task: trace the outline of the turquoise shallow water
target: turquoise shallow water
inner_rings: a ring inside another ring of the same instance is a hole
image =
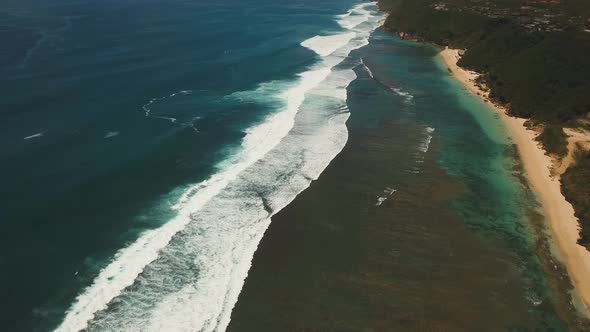
[[[431,46],[402,41],[379,30],[373,34],[369,45],[353,54],[363,60],[355,69],[359,77],[348,87],[348,103],[352,115],[347,124],[350,136],[347,145],[315,183],[275,217],[260,246],[233,314],[230,331],[276,330],[393,331],[441,330],[446,331],[560,331],[585,329],[567,295],[567,280],[550,255],[545,229],[534,197],[523,178],[515,152],[500,120],[489,108],[452,78],[436,56],[437,50]]]
[[[9,47],[0,51],[0,86],[3,96],[0,107],[0,171],[2,178],[0,217],[0,265],[2,290],[0,325],[9,331],[52,330],[224,330],[258,243],[272,216],[312,182],[346,143],[346,87],[355,77],[348,53],[363,46],[381,16],[375,4],[355,1],[159,1],[8,1],[0,4],[0,36]]]
[[[519,273],[522,282],[520,295],[527,303],[530,319],[544,329],[583,329],[584,323],[580,321],[568,295],[569,284],[563,270],[551,255],[545,225],[536,198],[527,184],[514,147],[499,116],[477,97],[473,95],[447,73],[447,69],[439,58],[433,57],[429,62],[437,68],[422,73],[417,65],[414,70],[391,70],[390,75],[400,81],[406,79],[410,90],[413,83],[418,92],[428,91],[438,103],[434,104],[427,103],[422,112],[416,112],[418,119],[437,129],[435,138],[438,149],[436,157],[437,164],[452,178],[462,183],[463,191],[459,197],[450,201],[449,207],[460,217],[467,228],[490,246],[499,246],[510,258],[514,269]],[[401,63],[408,58],[400,59],[394,56],[387,60]],[[406,44],[411,48],[431,48],[423,45]],[[448,104],[440,101],[439,97],[446,97]],[[403,68],[413,68],[412,64],[404,64]],[[412,78],[408,80],[406,74],[412,74]],[[394,40],[393,44],[404,44]]]
[[[8,1],[0,5],[0,36],[12,47],[0,52],[0,152],[0,170],[3,185],[0,194],[0,260],[2,296],[0,303],[0,329],[14,331],[81,330],[225,330],[287,330],[300,329],[343,330],[438,327],[467,331],[476,327],[563,330],[568,316],[556,314],[558,306],[542,268],[545,261],[536,259],[539,228],[526,217],[536,204],[518,177],[518,167],[499,121],[444,72],[430,47],[402,42],[378,30],[368,39],[381,16],[374,4],[349,1],[103,1],[98,3],[81,0],[47,1]],[[270,223],[244,288],[252,256]]]

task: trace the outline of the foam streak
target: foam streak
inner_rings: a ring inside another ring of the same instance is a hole
[[[259,124],[248,130],[242,142],[240,152],[218,165],[220,171],[206,180],[187,189],[175,207],[178,212],[177,216],[159,228],[145,232],[130,246],[119,251],[108,266],[101,271],[91,286],[78,296],[57,331],[101,330],[146,331],[224,331],[229,323],[232,311],[242,287],[258,244],[270,222],[270,217],[288,204],[318,176],[345,145],[348,136],[345,123],[349,115],[346,108],[346,89],[349,83],[356,78],[352,68],[334,69],[352,50],[367,45],[370,32],[378,26],[379,16],[366,14],[366,21],[355,25],[354,32],[348,31],[336,38],[323,39],[335,44],[319,51],[327,56],[311,69],[298,75],[297,80],[275,96],[283,100],[285,106]],[[158,99],[154,99],[144,106],[145,115],[150,117],[150,106]],[[260,95],[259,91],[251,94],[242,93],[235,96],[244,97]],[[359,11],[375,5],[370,3],[359,5]]]

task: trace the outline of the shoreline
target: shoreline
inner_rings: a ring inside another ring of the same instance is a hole
[[[576,243],[579,237],[579,222],[575,216],[573,207],[565,198],[561,192],[559,174],[553,176],[551,171],[554,160],[548,156],[536,140],[536,133],[524,126],[526,119],[513,117],[508,115],[505,108],[492,102],[488,97],[489,92],[485,91],[474,82],[478,75],[477,73],[468,71],[458,66],[459,50],[447,48],[441,51],[439,55],[453,77],[464,85],[473,95],[477,96],[499,115],[516,147],[524,168],[526,177],[538,199],[549,228],[553,242],[559,256],[558,258],[565,266],[573,286],[572,296],[579,311],[587,317],[590,317],[590,252]]]
[[[444,66],[432,61],[433,49],[426,45],[404,42],[384,32],[377,32],[369,45],[355,54],[370,68],[356,67],[357,78],[347,90],[350,117],[347,122],[348,138],[345,148],[331,162],[322,175],[293,201],[274,216],[260,243],[236,305],[233,309],[228,331],[293,330],[329,330],[356,331],[366,329],[381,331],[439,329],[453,331],[472,331],[484,326],[491,330],[567,330],[568,326],[578,326],[578,312],[571,304],[558,308],[552,297],[553,283],[545,283],[546,266],[539,263],[534,248],[528,243],[529,232],[520,226],[525,215],[534,215],[534,226],[542,225],[540,214],[527,209],[533,195],[526,193],[527,210],[521,209],[522,176],[515,183],[512,169],[504,169],[504,161],[513,157],[513,148],[489,139],[479,122],[467,116],[470,105],[489,118],[494,137],[506,136],[492,114],[474,99],[464,102],[464,87],[450,79]],[[431,96],[410,103],[392,88]],[[549,257],[547,241],[542,239],[543,258]],[[564,269],[559,265],[559,285],[565,284]],[[559,303],[570,300],[569,292],[559,297]],[[450,158],[442,162],[438,159],[443,153]],[[494,187],[494,181],[500,181],[501,188]],[[489,219],[500,221],[490,226]],[[478,229],[492,234],[483,236]],[[430,148],[423,149],[427,140]]]

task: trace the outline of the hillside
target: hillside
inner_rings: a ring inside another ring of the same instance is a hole
[[[568,155],[567,137],[562,128],[586,126],[580,120],[590,116],[590,13],[590,2],[581,0],[553,1],[499,0],[495,1],[477,0],[380,0],[380,7],[390,13],[384,24],[384,28],[407,39],[427,42],[466,50],[459,62],[459,66],[482,73],[481,80],[491,89],[490,98],[506,107],[511,115],[530,119],[531,125],[544,129],[538,139],[544,146],[546,151],[558,159]],[[582,238],[580,242],[590,249],[590,203],[587,196],[587,183],[573,180],[587,177],[590,172],[590,165],[585,158],[579,158],[580,162],[565,173],[561,189],[567,199],[573,204],[582,225]]]

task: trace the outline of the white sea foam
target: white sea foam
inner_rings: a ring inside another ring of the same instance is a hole
[[[173,123],[174,123],[178,120],[177,119],[173,117],[161,116],[157,115],[153,115],[152,118],[167,120]]]
[[[406,172],[417,174],[421,173],[422,169],[421,165],[424,163],[425,156],[429,149],[433,136],[435,128],[429,127],[425,127],[422,141],[418,144],[417,151],[413,154],[415,165],[409,170]]]
[[[347,14],[349,15],[344,15],[340,17],[340,21],[339,19],[338,22],[342,27],[347,29],[351,29],[357,26],[362,23],[366,20],[365,16],[361,15],[355,15]]]
[[[231,313],[242,287],[258,244],[270,222],[270,217],[289,203],[315,179],[319,176],[335,155],[344,147],[348,136],[345,123],[349,116],[346,106],[346,86],[357,77],[351,68],[335,68],[352,50],[367,44],[369,33],[375,28],[380,16],[367,16],[367,21],[356,26],[353,37],[343,44],[341,37],[335,38],[330,50],[320,50],[326,55],[321,62],[298,76],[296,83],[270,82],[262,85],[253,93],[236,93],[229,98],[251,98],[257,102],[263,93],[267,98],[282,99],[283,108],[258,125],[248,130],[241,144],[240,152],[218,165],[219,171],[208,179],[187,189],[174,207],[178,213],[176,217],[159,228],[145,232],[136,242],[118,252],[110,264],[101,271],[92,285],[83,292],[69,310],[58,331],[98,330],[137,331],[223,331],[229,323]],[[143,108],[147,117],[154,99]],[[377,12],[373,4],[362,4],[367,9],[373,7],[371,12]]]
[[[404,98],[404,102],[408,104],[410,104],[413,102],[414,96],[408,92],[401,89],[400,88],[390,87],[391,91],[395,92],[395,93]]]
[[[173,98],[179,95],[187,95],[192,93],[194,91],[190,90],[181,90],[176,92],[175,92],[167,96],[155,98],[153,98],[147,103],[142,106],[142,108],[146,117],[150,117],[166,119],[167,120],[174,119],[173,123],[176,119],[169,117],[161,116],[157,116],[151,115],[151,109],[154,103],[168,99]]]
[[[373,80],[374,78],[374,77],[373,73],[369,67],[365,64],[363,59],[362,58],[360,59],[361,63],[366,70],[369,75]]]
[[[375,14],[367,9],[367,4],[363,3],[364,4],[359,4],[355,6],[351,9],[345,14],[336,16],[339,18],[337,21],[340,26],[346,29],[352,29],[365,22],[371,18]],[[369,3],[373,5],[377,3],[375,3]]]
[[[306,40],[300,44],[301,45],[312,50],[321,56],[327,56],[333,53],[338,49],[348,44],[356,35],[353,31],[348,33],[343,33],[334,35],[326,36],[316,36]]]
[[[433,133],[435,129],[431,127],[426,127],[425,132],[426,133],[425,138],[418,148],[422,153],[426,153],[428,151],[432,138],[433,138],[432,133]]]
[[[109,302],[121,293],[124,288],[131,286],[144,267],[158,257],[158,251],[165,247],[174,235],[185,227],[191,221],[191,215],[197,212],[213,197],[217,194],[243,171],[267,153],[287,134],[293,124],[294,116],[305,97],[305,92],[314,87],[327,77],[330,72],[330,68],[323,68],[318,70],[302,73],[299,84],[284,94],[288,106],[285,110],[272,116],[265,122],[249,130],[242,143],[242,153],[232,159],[228,168],[221,172],[214,175],[204,183],[195,186],[200,188],[188,201],[184,210],[180,211],[178,216],[161,227],[144,233],[135,243],[117,253],[112,263],[100,272],[93,285],[77,298],[77,301],[68,313],[63,323],[58,330],[68,331],[84,329],[97,311],[106,309]]]
[[[29,136],[24,137],[23,140],[28,140],[30,139],[42,137],[44,134],[44,132],[40,132]]]
[[[114,137],[120,134],[119,133],[118,131],[109,131],[111,132],[107,132],[104,137],[106,139]]]

